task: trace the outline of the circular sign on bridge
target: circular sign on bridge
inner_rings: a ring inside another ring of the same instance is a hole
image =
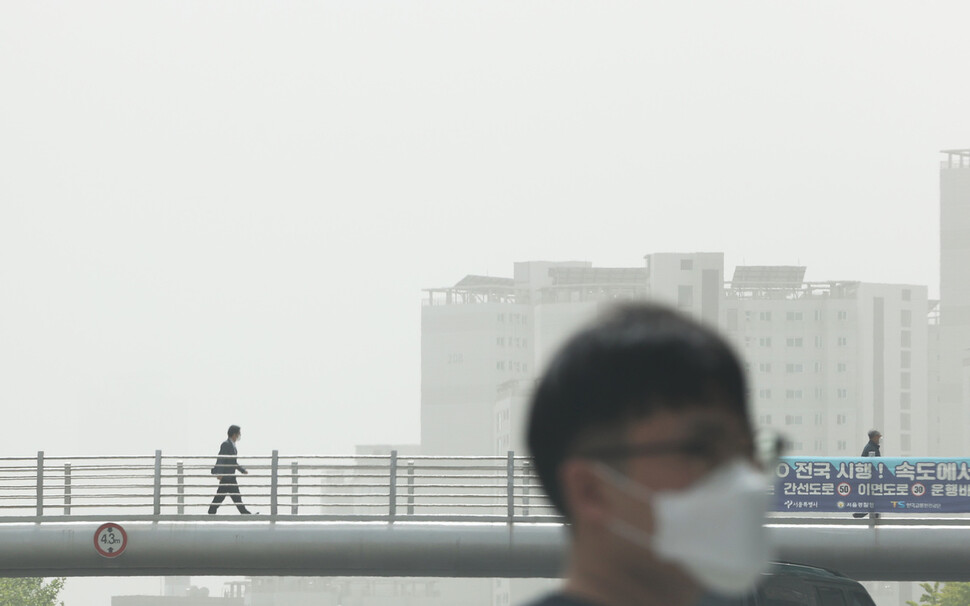
[[[127,535],[124,529],[120,525],[113,523],[105,523],[96,530],[94,537],[94,544],[97,551],[102,557],[113,558],[122,554],[127,546]]]

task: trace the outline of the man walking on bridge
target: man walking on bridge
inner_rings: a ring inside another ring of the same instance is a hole
[[[861,457],[881,457],[880,443],[882,435],[878,430],[873,429],[868,432],[869,440],[862,450]],[[857,512],[852,514],[854,518],[864,518],[868,514],[860,512]],[[879,513],[873,512],[871,518],[880,518]]]
[[[881,457],[880,447],[880,443],[882,435],[878,430],[873,429],[868,432],[869,441],[864,447],[861,456],[866,457],[872,456]]]
[[[569,541],[564,588],[531,606],[689,606],[705,593],[742,594],[755,584],[771,557],[763,525],[769,483],[754,463],[754,441],[747,408],[747,388],[741,365],[728,344],[710,329],[673,310],[646,304],[626,304],[613,310],[569,340],[549,364],[532,397],[527,440],[539,476],[551,502],[568,521]]]
[[[237,452],[235,444],[241,437],[241,428],[236,425],[231,425],[228,430],[228,439],[221,444],[218,458],[216,464],[212,469],[212,473],[219,476],[220,484],[216,494],[208,510],[208,514],[215,514],[219,506],[228,494],[241,514],[251,514],[242,502],[235,474],[237,468],[241,474],[248,474],[247,470],[239,464],[236,458]]]

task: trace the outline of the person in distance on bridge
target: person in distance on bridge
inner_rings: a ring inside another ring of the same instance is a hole
[[[868,432],[869,440],[863,450],[861,456],[866,457],[872,456],[881,457],[880,447],[880,443],[882,435],[878,430],[873,429]]]
[[[763,523],[769,497],[767,480],[754,463],[753,431],[748,417],[746,380],[736,354],[717,333],[676,311],[650,304],[631,303],[616,307],[570,339],[549,364],[532,397],[527,437],[535,468],[551,502],[567,520],[570,536],[562,590],[535,602],[531,606],[688,606],[707,596],[741,594],[754,586],[771,556]]]
[[[237,451],[235,444],[241,437],[241,428],[236,425],[231,425],[228,430],[228,439],[221,444],[218,458],[216,464],[212,469],[212,473],[219,476],[219,488],[208,510],[208,514],[215,514],[219,506],[228,494],[241,514],[251,514],[243,503],[235,475],[236,470],[243,474],[249,474],[243,466],[239,465],[236,457]]]
[[[861,456],[864,457],[881,457],[880,444],[882,435],[877,429],[873,429],[868,432],[868,441],[864,447]],[[864,518],[868,514],[860,512],[857,512],[852,514],[854,518]],[[872,513],[872,518],[879,518],[879,513]]]

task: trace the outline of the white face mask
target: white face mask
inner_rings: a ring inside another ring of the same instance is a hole
[[[767,569],[771,556],[764,520],[769,500],[767,480],[749,463],[739,460],[724,465],[685,490],[679,491],[653,491],[604,464],[599,467],[602,477],[636,499],[650,505],[653,511],[655,531],[651,534],[625,521],[616,519],[609,524],[610,531],[662,558],[682,566],[707,589],[725,595],[741,595],[757,584],[760,573]]]

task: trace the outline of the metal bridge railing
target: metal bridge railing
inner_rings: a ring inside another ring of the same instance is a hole
[[[381,455],[351,456],[292,456],[273,451],[271,455],[239,458],[249,475],[237,475],[241,496],[249,510],[267,517],[327,520],[393,520],[561,521],[543,494],[529,459],[510,452],[505,456],[478,456],[450,457]],[[48,457],[41,451],[34,457],[0,457],[0,521],[84,519],[109,515],[115,518],[150,519],[204,516],[218,486],[218,477],[209,473],[217,457],[210,455],[170,456],[156,450],[154,456],[104,456]],[[228,497],[220,508],[218,519],[236,511]]]

